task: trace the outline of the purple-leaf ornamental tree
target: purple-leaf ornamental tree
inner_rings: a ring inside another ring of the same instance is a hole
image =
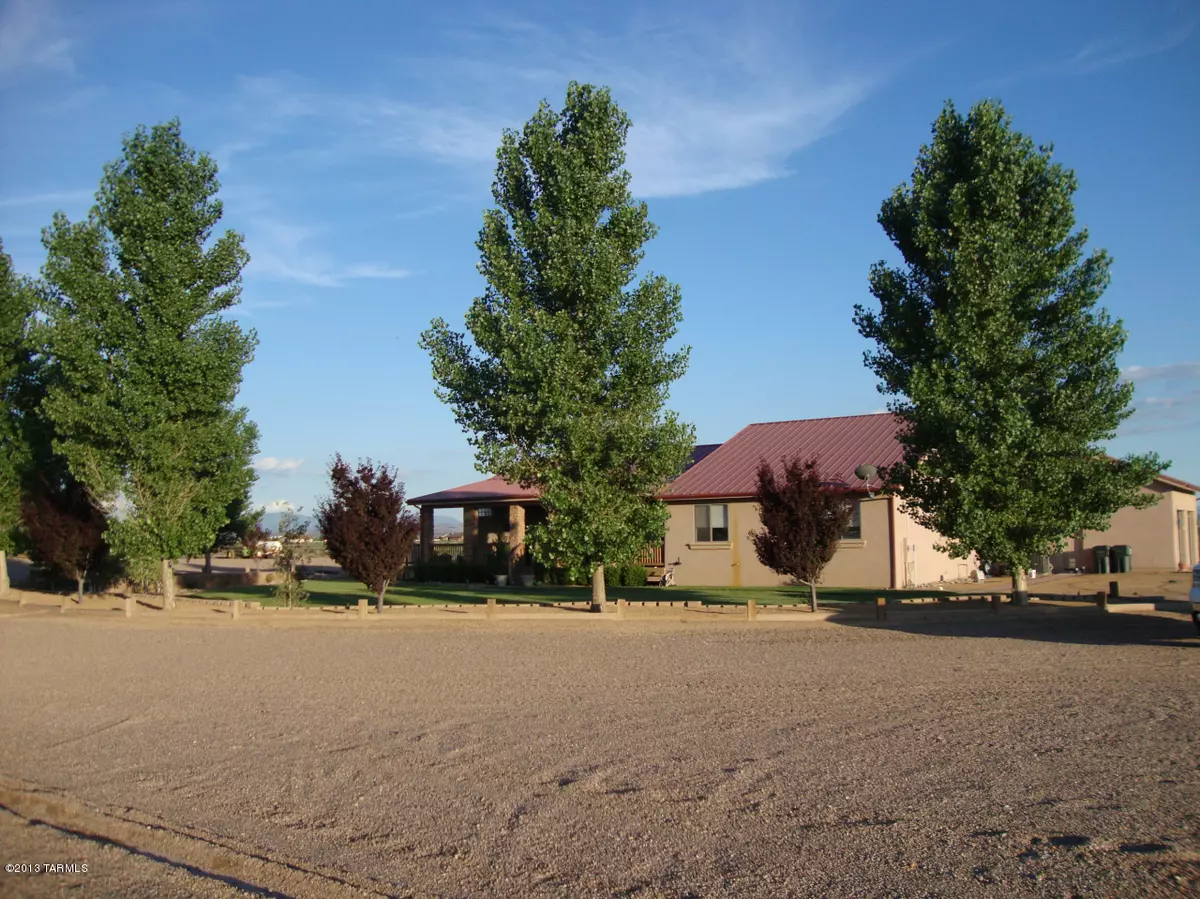
[[[350,576],[366,585],[376,594],[378,611],[382,613],[386,589],[402,572],[419,531],[419,518],[405,503],[405,487],[393,468],[383,463],[376,466],[369,458],[353,469],[337,454],[331,466],[332,495],[319,504],[316,516],[328,553]]]
[[[853,514],[853,503],[845,491],[825,485],[820,478],[818,460],[782,459],[782,471],[779,477],[765,460],[761,460],[757,473],[757,504],[763,528],[750,534],[760,562],[777,573],[789,576],[810,588],[810,609],[817,610],[816,585],[824,568],[832,558]]]
[[[22,499],[22,521],[31,546],[31,559],[53,569],[63,576],[76,580],[78,601],[82,602],[85,579],[89,573],[98,573],[108,559],[108,547],[103,537],[108,523],[104,511],[97,506],[82,485],[67,474],[62,482],[52,483],[45,477],[39,477]]]

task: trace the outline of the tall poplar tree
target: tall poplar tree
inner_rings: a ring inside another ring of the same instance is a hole
[[[1015,129],[1000,104],[985,100],[963,117],[949,102],[933,126],[932,144],[921,148],[910,183],[900,185],[882,205],[879,222],[904,259],[903,267],[876,263],[870,273],[870,291],[879,303],[878,312],[856,305],[854,320],[862,335],[876,342],[877,351],[865,353],[865,362],[880,379],[879,391],[894,396],[888,407],[901,418],[904,460],[887,475],[919,522],[940,532],[951,554],[961,558],[975,551],[984,559],[1010,565],[1016,601],[1026,599],[1025,570],[1035,556],[1060,550],[1067,538],[1084,529],[1104,529],[1118,508],[1151,504],[1155,499],[1139,490],[1167,466],[1152,454],[1110,460],[1099,448],[1132,413],[1133,385],[1121,381],[1117,358],[1127,335],[1098,303],[1109,282],[1110,257],[1101,249],[1085,254],[1088,231],[1074,228],[1075,173],[1052,161],[1051,152]]]
[[[605,599],[604,564],[626,561],[664,534],[667,510],[654,494],[683,468],[694,441],[693,430],[665,408],[669,386],[686,371],[688,351],[665,349],[682,319],[680,289],[659,275],[638,273],[645,243],[656,234],[645,204],[632,200],[623,150],[630,121],[604,88],[570,83],[561,113],[543,102],[521,132],[505,131],[497,156],[493,209],[487,210],[477,244],[487,286],[465,317],[472,344],[437,318],[420,342],[430,353],[439,396],[454,407],[458,423],[472,435],[478,467],[539,491],[550,520],[529,530],[528,543],[540,559],[592,574],[592,608],[599,611]]]
[[[251,360],[257,337],[221,315],[239,302],[242,270],[249,260],[240,233],[213,234],[222,214],[215,162],[186,145],[177,120],[127,135],[122,157],[106,166],[96,202],[85,221],[72,223],[60,212],[42,236],[48,255],[43,274],[49,289],[44,347],[55,368],[44,409],[55,427],[54,449],[66,458],[72,473],[98,501],[118,510],[105,538],[121,557],[160,561],[165,608],[174,606],[172,561],[183,555],[199,555],[212,544],[230,502],[244,491],[247,467],[256,447],[257,429],[234,403],[245,364]]]
[[[29,411],[29,384],[33,374],[33,358],[30,331],[36,304],[36,294],[30,281],[17,275],[0,241],[0,598],[10,591],[6,557],[17,549],[21,518],[22,485],[31,461],[31,450],[28,431],[24,418]]]

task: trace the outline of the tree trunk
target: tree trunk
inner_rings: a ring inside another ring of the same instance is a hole
[[[606,595],[604,565],[600,564],[595,568],[592,580],[592,595],[590,612],[602,612],[606,601]]]
[[[1027,588],[1026,571],[1023,566],[1011,565],[1012,576],[1013,594],[1012,604],[1016,606],[1023,606],[1028,605],[1029,600]]]
[[[203,570],[203,573],[207,575],[212,573],[212,552],[210,550],[205,552],[205,562]]]
[[[384,607],[384,598],[390,582],[384,582],[382,588],[378,591],[377,598],[377,613],[382,614]]]
[[[161,593],[163,600],[163,609],[168,611],[175,609],[175,593],[172,562],[168,559],[161,559]]]
[[[10,585],[7,564],[7,555],[4,550],[0,550],[0,597],[6,597],[9,595]]]
[[[77,575],[76,579],[77,581],[77,603],[81,605],[83,601],[84,585],[84,575]]]
[[[815,613],[818,609],[816,585],[815,587],[815,581],[802,581],[809,587],[810,599],[810,611]]]

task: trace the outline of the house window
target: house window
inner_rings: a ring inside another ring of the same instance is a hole
[[[478,510],[478,516],[482,518],[483,517],[490,517],[493,515],[493,511],[492,507],[480,507]]]
[[[854,500],[852,503],[852,514],[849,522],[842,534],[841,539],[848,540],[861,540],[861,510],[860,501]]]
[[[695,505],[696,542],[729,542],[728,516],[727,505],[723,504]]]

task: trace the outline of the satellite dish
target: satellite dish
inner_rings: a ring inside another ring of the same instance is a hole
[[[877,473],[877,467],[870,464],[864,464],[857,467],[854,474],[861,480],[868,482],[876,477]]]

